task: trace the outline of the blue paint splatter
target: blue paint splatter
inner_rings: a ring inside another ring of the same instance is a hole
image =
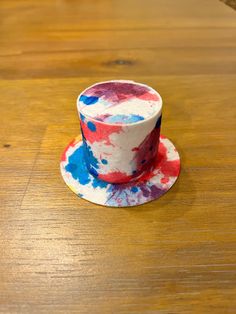
[[[97,179],[94,179],[92,185],[94,188],[100,187],[101,188],[106,188],[108,184],[107,182]]]
[[[84,156],[85,162],[90,173],[91,173],[96,176],[98,175],[97,171],[95,170],[99,168],[98,161],[93,154],[93,153],[90,146],[87,143],[85,139],[84,140],[83,144],[84,152]]]
[[[85,161],[84,154],[84,149],[82,144],[79,148],[77,148],[69,158],[68,163],[65,168],[72,176],[75,180],[78,180],[80,184],[85,185],[91,182],[93,187],[95,188],[99,187],[102,188],[106,188],[108,184],[107,182],[103,181],[91,176],[89,172]],[[94,161],[97,159],[92,159],[95,157],[91,157],[94,167],[98,167],[96,162]],[[79,193],[78,195],[83,198],[83,195]],[[93,167],[93,171],[96,172],[96,171]]]
[[[155,127],[156,128],[160,128],[161,124],[162,116],[160,116],[157,121]]]
[[[101,162],[104,164],[108,164],[108,161],[106,159],[102,159]]]
[[[134,186],[134,187],[131,188],[131,192],[135,193],[138,192],[138,188]]]
[[[85,116],[84,115],[80,113],[80,118],[84,123],[85,119]]]
[[[89,169],[90,172],[93,176],[98,177],[98,173],[96,169],[90,166]]]
[[[68,163],[65,168],[70,174],[71,172],[72,177],[80,182],[80,184],[84,185],[88,184],[91,180],[90,180],[87,168],[83,158],[83,148],[81,145],[79,148],[75,150],[73,154],[69,157]]]
[[[96,103],[97,101],[98,103],[99,97],[93,96],[91,96],[81,95],[79,99],[79,101],[83,102],[85,105],[92,105]]]
[[[104,121],[108,123],[120,123],[125,124],[134,123],[139,121],[144,120],[144,117],[143,117],[139,115],[132,114],[128,115],[120,114],[116,114],[118,115],[114,115],[106,117]]]
[[[97,131],[96,130],[96,128],[95,124],[90,121],[87,123],[88,128],[93,132]]]

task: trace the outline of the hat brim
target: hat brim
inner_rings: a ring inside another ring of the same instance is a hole
[[[131,181],[127,183],[115,184],[105,182],[96,178],[88,172],[84,158],[83,147],[83,143],[80,136],[77,136],[65,149],[61,158],[60,167],[62,176],[65,182],[72,191],[80,197],[93,203],[105,206],[118,207],[127,207],[140,205],[157,199],[169,190],[177,180],[180,172],[180,157],[177,150],[172,142],[164,136],[160,136],[160,142],[158,147],[158,151],[155,162],[150,170],[135,181]]]

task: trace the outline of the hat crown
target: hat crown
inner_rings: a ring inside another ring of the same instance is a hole
[[[108,81],[95,84],[83,91],[78,98],[77,106],[80,116],[81,130],[83,138],[84,148],[84,156],[88,170],[93,175],[104,181],[115,183],[122,183],[137,179],[152,167],[152,163],[157,154],[160,132],[162,101],[160,95],[153,89],[149,86],[131,81],[120,80],[116,81]]]

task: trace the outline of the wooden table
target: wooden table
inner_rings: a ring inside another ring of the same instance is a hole
[[[1,150],[0,161],[1,198],[0,287],[0,313],[129,313],[134,314],[175,313],[236,313],[236,204],[235,197],[236,161],[235,146],[236,16],[233,10],[217,0],[116,0],[80,0],[76,1],[56,0],[41,1],[25,0],[1,0],[0,5],[1,24],[0,33]],[[72,138],[80,132],[75,103],[78,92],[93,83],[104,79],[132,79],[149,84],[160,92],[164,100],[163,124],[162,133],[169,137],[177,146],[182,158],[182,173],[177,183],[168,193],[158,200],[136,208],[108,208],[97,206],[76,197],[66,186],[60,176],[59,161],[62,150]]]

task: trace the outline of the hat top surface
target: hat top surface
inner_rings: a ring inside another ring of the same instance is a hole
[[[77,105],[80,113],[99,121],[111,124],[132,124],[147,119],[161,111],[162,101],[160,95],[153,89],[149,86],[131,81],[118,80],[116,81],[109,81],[95,84],[88,88],[79,96]]]

